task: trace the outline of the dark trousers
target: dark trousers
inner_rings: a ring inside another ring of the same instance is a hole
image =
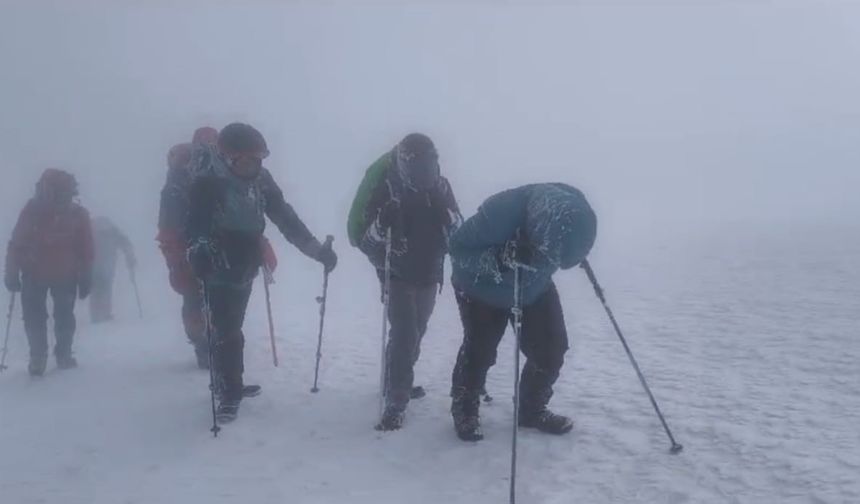
[[[93,274],[92,285],[92,289],[89,298],[90,315],[92,323],[97,323],[107,321],[113,319],[112,306],[112,294],[114,278],[112,273]]]
[[[77,291],[77,283],[75,279],[49,283],[36,281],[25,277],[21,294],[22,307],[25,330],[29,342],[31,358],[46,358],[48,349],[47,306],[47,297],[49,293],[53,303],[54,330],[56,341],[54,354],[58,356],[70,356],[76,325],[74,310]]]
[[[251,292],[251,287],[237,287],[221,285],[210,285],[208,295],[212,328],[213,349],[217,388],[223,399],[231,401],[241,399],[242,395],[244,366],[243,362],[244,336],[242,330],[245,314]]]
[[[188,290],[183,296],[183,302],[181,312],[184,329],[188,340],[197,348],[204,350],[208,348],[208,343],[205,331],[205,323],[203,313],[203,301],[201,288],[197,287]]]
[[[435,306],[437,285],[416,286],[393,278],[390,285],[389,314],[390,329],[387,350],[387,381],[386,386],[389,405],[404,409],[408,403],[414,379],[414,367],[420,355],[420,344],[427,329],[428,323]]]
[[[548,290],[533,303],[523,308],[522,331],[520,349],[527,359],[522,371],[520,386],[520,407],[527,412],[536,412],[546,407],[552,395],[552,388],[564,363],[564,355],[568,348],[568,341],[562,308],[556,288],[552,283]],[[498,345],[512,319],[511,310],[492,307],[458,292],[457,300],[464,329],[464,339],[459,351],[453,374],[453,388],[467,394],[476,395],[484,389],[488,369],[496,363]]]

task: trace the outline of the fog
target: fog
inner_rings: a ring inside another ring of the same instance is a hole
[[[824,222],[854,219],[860,206],[854,194],[860,180],[860,99],[860,7],[847,2],[440,2],[340,2],[205,2],[3,3],[0,19],[0,170],[0,230],[7,232],[42,169],[56,165],[78,174],[83,202],[95,214],[111,214],[141,242],[154,236],[158,191],[164,179],[166,150],[203,124],[219,127],[236,120],[253,123],[265,134],[273,154],[266,163],[312,229],[342,235],[347,207],[366,166],[410,130],[424,131],[437,140],[443,165],[467,214],[493,192],[523,182],[559,180],[579,186],[591,198],[607,235],[641,228],[747,222]]]
[[[74,349],[82,368],[30,378],[20,311],[11,320],[7,371],[0,378],[0,501],[78,504],[178,502],[331,502],[498,503],[507,499],[513,342],[506,337],[486,387],[499,399],[483,408],[487,438],[479,447],[459,442],[450,426],[450,378],[463,330],[450,284],[441,292],[415,375],[428,396],[412,404],[402,433],[374,432],[380,364],[378,284],[364,256],[346,245],[347,210],[367,166],[413,130],[430,134],[465,215],[497,191],[529,182],[561,181],[582,188],[598,215],[598,239],[590,257],[665,414],[686,450],[675,458],[590,285],[580,271],[556,274],[571,346],[551,406],[576,417],[576,428],[555,442],[524,431],[521,446],[521,502],[858,502],[860,343],[860,225],[860,1],[359,1],[0,1],[0,242],[4,245],[42,170],[55,166],[77,174],[81,202],[94,215],[108,215],[127,232],[138,251],[144,315],[139,318],[125,271],[116,278],[116,322],[95,326],[81,316]],[[265,386],[263,396],[243,403],[242,416],[212,442],[208,373],[199,371],[180,324],[180,298],[170,290],[165,266],[154,240],[167,151],[202,125],[220,128],[233,121],[249,122],[263,132],[272,155],[264,162],[315,236],[335,235],[340,262],[332,280],[318,395],[309,393],[316,349],[321,268],[268,229],[282,262],[271,295],[282,366],[271,366],[269,326],[259,280],[245,320],[247,381]]]

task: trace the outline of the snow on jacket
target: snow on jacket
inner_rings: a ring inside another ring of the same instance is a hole
[[[281,190],[268,170],[263,167],[256,177],[249,179],[237,177],[231,172],[222,158],[214,149],[209,149],[201,160],[192,169],[192,180],[189,193],[189,208],[186,229],[188,246],[204,242],[209,243],[215,252],[218,266],[209,281],[216,283],[239,285],[249,285],[256,276],[259,268],[272,252],[266,249],[267,243],[263,236],[267,217],[274,223],[288,241],[309,257],[316,258],[321,251],[321,244],[312,234],[298,216],[292,206],[287,203]]]
[[[385,246],[387,230],[380,221],[381,213],[386,206],[391,205],[396,209],[393,214],[391,271],[394,277],[416,285],[429,285],[442,282],[444,259],[447,253],[450,234],[462,223],[462,217],[448,179],[440,177],[437,186],[429,191],[415,191],[405,185],[392,161],[386,170],[383,180],[374,189],[365,208],[364,220],[369,224],[359,244],[359,248],[364,252],[381,275],[384,270]]]
[[[456,289],[489,305],[504,308],[513,307],[514,273],[511,265],[510,251],[517,250],[517,261],[525,266],[521,268],[521,297],[524,305],[529,305],[542,295],[550,284],[553,274],[559,269],[569,269],[580,263],[591,250],[596,236],[596,217],[584,196],[578,189],[561,183],[528,185],[498,193],[484,202],[478,210],[477,214],[466,221],[450,238],[450,252],[453,270],[452,281]]]

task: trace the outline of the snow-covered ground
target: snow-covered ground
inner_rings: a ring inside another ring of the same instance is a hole
[[[429,332],[417,374],[429,396],[412,404],[404,431],[385,434],[374,432],[379,336],[378,289],[363,259],[341,247],[342,263],[332,278],[320,394],[311,395],[320,271],[293,252],[283,257],[274,296],[281,368],[272,367],[262,297],[256,291],[246,325],[246,380],[264,385],[264,395],[244,402],[239,419],[214,440],[209,432],[208,374],[194,368],[191,351],[180,332],[175,296],[167,290],[154,255],[145,266],[151,282],[143,286],[146,318],[138,322],[124,278],[117,278],[119,323],[91,327],[83,309],[76,348],[81,368],[32,380],[26,374],[26,345],[19,319],[14,322],[8,369],[0,378],[0,502],[12,504],[253,503],[506,503],[508,485],[512,373],[511,337],[504,341],[488,387],[497,400],[482,409],[486,439],[474,445],[456,440],[448,413],[450,373],[461,332],[450,289],[443,294]],[[678,457],[667,454],[668,442],[581,270],[558,274],[573,346],[551,406],[574,417],[577,426],[570,435],[556,439],[528,431],[521,431],[519,497],[521,503],[713,503],[860,502],[860,234],[857,229],[816,227],[659,233],[647,239],[628,238],[624,245],[600,243],[592,261],[622,326],[684,451]]]

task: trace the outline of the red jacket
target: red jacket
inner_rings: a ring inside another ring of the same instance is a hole
[[[30,200],[21,212],[8,246],[6,261],[6,271],[22,272],[26,277],[42,282],[52,282],[72,279],[91,272],[94,255],[94,246],[89,215],[85,209],[76,203],[66,209],[60,210],[50,208],[34,200]]]

